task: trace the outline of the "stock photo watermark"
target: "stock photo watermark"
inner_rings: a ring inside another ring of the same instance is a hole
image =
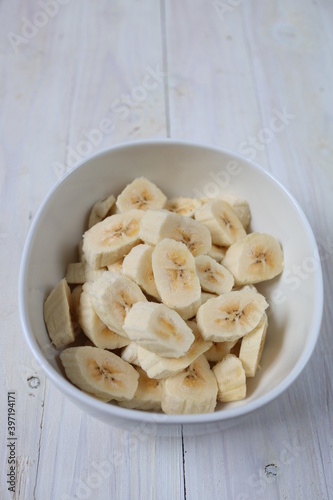
[[[237,150],[243,156],[251,160],[254,160],[258,151],[264,150],[265,146],[273,141],[276,134],[278,134],[285,130],[292,120],[296,118],[294,114],[287,112],[285,105],[282,110],[273,109],[272,114],[267,127],[261,128],[255,136],[250,136],[239,144]]]
[[[155,67],[149,66],[145,67],[146,72],[142,78],[140,84],[135,86],[127,93],[123,93],[117,98],[113,100],[109,109],[113,116],[113,120],[105,116],[101,119],[96,127],[83,133],[84,138],[77,143],[76,147],[66,146],[66,158],[65,163],[55,161],[52,166],[58,179],[72,169],[76,164],[89,155],[102,144],[105,136],[111,133],[115,130],[116,125],[115,123],[117,119],[124,121],[130,116],[131,111],[148,98],[149,94],[155,90],[163,81],[165,74],[158,63]]]
[[[7,446],[6,444],[7,452],[7,490],[15,494],[16,482],[16,445],[17,441],[16,432],[16,391],[8,391],[7,396]]]
[[[49,22],[49,20],[54,18],[58,13],[62,5],[68,4],[71,0],[40,0],[38,3],[40,8],[32,16],[30,20],[26,16],[21,17],[21,26],[20,33],[10,32],[6,35],[15,53],[19,53],[21,47],[25,45],[39,33],[40,29],[44,28]]]

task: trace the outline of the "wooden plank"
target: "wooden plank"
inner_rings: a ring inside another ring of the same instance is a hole
[[[231,149],[261,164],[285,183],[301,203],[317,234],[325,243],[331,235],[332,205],[329,201],[332,188],[331,148],[332,142],[332,104],[326,89],[332,81],[332,39],[329,21],[332,17],[332,8],[327,2],[320,8],[316,2],[212,2],[208,4],[198,0],[194,2],[169,2],[166,9],[167,57],[170,89],[168,98],[171,136],[213,143]],[[238,500],[254,498],[328,498],[332,485],[331,461],[327,437],[332,444],[332,434],[329,416],[332,412],[332,362],[328,340],[332,313],[327,310],[324,317],[323,331],[314,355],[304,373],[285,395],[235,428],[216,434],[194,438],[184,437],[186,490],[188,498],[234,498]],[[329,246],[324,264],[328,297],[332,297],[331,277],[333,245]],[[325,210],[319,208],[326,199]]]
[[[43,18],[39,1],[12,1],[0,5],[0,26],[5,35],[0,42],[1,88],[2,102],[0,113],[1,135],[0,161],[1,211],[1,315],[3,334],[0,339],[3,356],[2,375],[7,376],[7,389],[17,391],[18,475],[15,498],[66,498],[76,494],[78,499],[92,495],[97,499],[142,494],[142,498],[168,498],[183,498],[183,486],[181,438],[168,437],[164,438],[147,437],[136,429],[129,433],[104,424],[84,414],[67,400],[48,382],[32,358],[22,336],[17,314],[15,286],[22,248],[32,217],[49,189],[64,172],[72,167],[72,157],[82,157],[117,142],[140,138],[166,136],[159,4],[153,1],[138,3],[127,1],[111,4],[106,1],[95,3],[85,1],[64,3],[33,36],[14,46],[5,34],[12,32],[22,37],[23,17],[32,22]],[[11,498],[4,483],[1,487],[1,498]],[[2,457],[2,471],[5,478],[7,466],[5,452]],[[112,467],[103,473],[103,463],[110,459]],[[94,463],[99,468],[100,476],[94,476]],[[5,401],[2,397],[0,410],[4,413]],[[105,119],[109,120],[106,131]]]

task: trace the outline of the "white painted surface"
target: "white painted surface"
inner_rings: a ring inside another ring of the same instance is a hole
[[[90,2],[86,0],[53,1],[53,17],[36,15],[42,10],[38,1],[13,0],[0,2],[0,178],[1,200],[0,225],[1,279],[0,306],[1,328],[1,377],[5,381],[1,401],[2,445],[1,498],[11,498],[6,485],[7,390],[16,390],[18,471],[15,499],[64,499],[68,498],[121,499],[184,499],[208,499],[332,499],[333,481],[332,472],[333,424],[332,386],[333,372],[331,326],[332,322],[333,270],[333,175],[332,36],[333,6],[329,0],[313,1],[181,1],[127,0]],[[66,166],[68,151],[80,152],[87,133],[98,128],[105,117],[115,123],[112,132],[99,134],[91,151],[132,138],[172,137],[216,144],[251,157],[283,182],[301,204],[313,228],[322,251],[326,301],[321,337],[306,370],[283,396],[236,427],[220,433],[188,438],[179,428],[179,438],[147,436],[139,428],[130,433],[105,425],[81,413],[51,385],[33,360],[22,336],[17,309],[17,281],[21,252],[31,220],[41,202]],[[22,18],[46,23],[14,50],[7,33],[21,35],[26,23]],[[278,125],[278,113],[286,115],[280,131],[273,131]],[[158,85],[142,94],[143,82]],[[119,107],[126,96],[130,95],[130,105]],[[155,80],[146,76],[158,68]],[[167,74],[161,79],[159,67]]]

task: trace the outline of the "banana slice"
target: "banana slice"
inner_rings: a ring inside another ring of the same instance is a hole
[[[160,380],[156,380],[148,377],[145,371],[138,367],[136,369],[139,374],[138,386],[133,398],[129,401],[124,401],[119,403],[120,406],[133,409],[156,411],[161,411],[162,385]]]
[[[228,248],[229,247],[223,247],[213,244],[212,245],[212,246],[210,250],[209,250],[207,254],[218,262],[221,262],[225,255]]]
[[[66,277],[66,281],[70,284],[82,284],[88,281],[94,281],[100,277],[106,269],[94,269],[89,266],[87,262],[80,262],[76,263],[70,263],[67,267]]]
[[[238,357],[232,354],[228,354],[225,358],[214,366],[212,370],[216,378],[218,387],[218,391],[217,400],[224,402],[228,402],[241,400],[246,397],[246,378],[244,369],[242,363]]]
[[[147,210],[141,220],[140,225],[139,237],[147,244],[155,245],[165,238],[170,238],[185,244],[194,256],[207,253],[211,247],[211,238],[208,228],[189,217],[184,216],[164,210]]]
[[[241,222],[245,230],[247,229],[251,221],[251,214],[249,204],[246,200],[239,198],[231,193],[226,193],[220,198],[229,204],[234,211]]]
[[[108,349],[112,350],[126,346],[131,342],[126,338],[112,331],[104,324],[96,313],[92,305],[89,293],[90,283],[86,283],[83,288],[80,300],[79,315],[79,323],[84,333],[93,343],[97,347],[104,349]]]
[[[90,267],[97,269],[114,263],[121,259],[124,255],[130,251],[132,247],[139,243],[139,232],[140,222],[144,211],[134,209],[123,213],[112,215],[101,221],[85,232],[84,237],[83,250],[84,256]]]
[[[202,205],[202,201],[200,199],[192,198],[180,197],[176,197],[167,201],[165,208],[170,211],[181,215],[189,217],[193,217],[196,210]]]
[[[119,401],[132,399],[133,398],[138,385],[139,374],[132,366],[113,353],[96,347],[80,346],[65,349],[60,355],[61,360],[68,378],[80,389],[106,401],[115,400]]]
[[[127,335],[123,328],[125,317],[128,312],[136,302],[147,300],[139,286],[130,279],[120,273],[116,273],[109,271],[105,271],[99,279],[90,283],[88,290],[89,296],[94,309],[101,320],[109,329],[120,335],[127,337]]]
[[[268,234],[255,232],[251,233],[241,240],[233,244],[227,251],[222,263],[234,276],[236,284],[243,285],[256,283],[271,279],[278,275],[283,271],[284,263],[284,255],[280,243],[272,236]]]
[[[201,305],[205,304],[209,299],[213,298],[217,298],[218,296],[218,295],[206,292],[202,292],[201,295]]]
[[[122,268],[124,257],[114,263],[107,266],[107,268],[108,270],[113,272],[122,273]]]
[[[268,320],[265,312],[258,325],[249,333],[242,338],[239,355],[239,358],[241,361],[247,377],[254,377],[261,359],[262,354],[266,337],[266,335],[268,324]]]
[[[116,201],[114,196],[110,195],[109,197],[101,201],[98,201],[93,207],[90,214],[88,224],[88,228],[90,229],[91,227],[105,219],[110,213],[111,209]]]
[[[125,361],[134,365],[140,366],[140,363],[138,357],[138,345],[135,341],[131,341],[127,346],[122,349],[121,354],[121,358]]]
[[[213,199],[204,205],[195,212],[195,219],[205,225],[211,233],[212,243],[221,246],[229,246],[238,240],[246,236],[245,230],[233,209],[227,203],[220,199]]]
[[[204,339],[218,342],[233,341],[242,337],[251,331],[259,322],[265,310],[268,306],[264,296],[254,291],[232,291],[209,300],[199,308],[197,315],[197,324]]]
[[[214,293],[218,295],[231,291],[234,285],[234,279],[232,274],[222,265],[218,263],[212,258],[207,255],[200,255],[195,258],[195,262],[196,270],[200,283],[202,289],[207,292]]]
[[[195,259],[184,243],[167,238],[165,238],[157,244],[152,253],[152,266],[156,287],[163,303],[180,314],[183,319],[189,319],[195,315],[201,303],[201,293],[200,282],[196,272]]]
[[[169,357],[178,357],[182,356],[187,352],[194,340],[194,336],[191,330],[177,313],[163,304],[159,304],[150,302],[138,302],[132,306],[126,316],[123,328],[129,338],[135,341],[144,348],[162,356]]]
[[[72,321],[71,314],[71,293],[65,278],[64,277],[51,292],[45,301],[43,309],[44,318],[48,333],[52,342],[57,349],[60,349],[71,343],[75,340],[75,332]]]
[[[165,414],[192,414],[209,413],[214,411],[217,401],[217,386],[216,379],[204,355],[200,355],[194,362],[181,372],[169,378],[163,380],[162,389],[162,409]]]
[[[152,209],[159,209],[165,206],[167,198],[157,186],[147,179],[142,177],[136,179],[126,187],[118,197],[116,203],[117,208],[121,213],[133,209],[139,209],[143,210]]]
[[[210,349],[212,343],[203,340],[195,322],[189,320],[187,324],[191,329],[195,337],[194,341],[185,355],[178,358],[165,358],[140,346],[137,346],[137,359],[138,363],[147,373],[150,378],[159,379],[163,379],[172,376],[188,367],[192,363],[201,355]]]
[[[232,348],[236,345],[238,341],[234,340],[235,341],[225,342],[213,342],[213,344],[211,348],[205,353],[207,360],[211,362],[216,363],[223,360],[223,358],[231,352]]]
[[[124,259],[122,267],[122,271],[124,275],[130,278],[141,287],[144,292],[160,301],[160,296],[157,290],[152,267],[152,255],[154,248],[147,244],[139,244],[130,251]]]

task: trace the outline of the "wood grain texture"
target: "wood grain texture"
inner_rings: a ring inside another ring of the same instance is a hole
[[[38,0],[0,2],[0,238],[0,264],[1,374],[7,390],[16,390],[18,448],[16,499],[43,499],[91,498],[105,500],[110,498],[211,500],[220,499],[329,499],[333,490],[332,462],[333,366],[332,356],[333,238],[333,149],[331,88],[333,83],[332,36],[333,7],[330,0],[234,1],[175,0],[113,1],[68,0],[35,33],[15,48],[7,34],[22,35],[26,20],[37,20],[41,8]],[[24,343],[17,308],[17,286],[20,258],[31,220],[45,195],[63,173],[73,167],[73,161],[112,144],[135,139],[167,136],[219,145],[253,159],[280,179],[298,200],[313,227],[322,256],[326,299],[321,336],[309,364],[291,388],[274,402],[229,430],[193,437],[179,429],[178,437],[147,435],[145,428],[137,427],[130,432],[108,426],[82,413],[47,381]],[[2,478],[6,478],[6,392],[0,402],[2,438]],[[11,498],[4,480],[0,492],[1,498]],[[108,123],[109,132],[102,131],[102,124]]]

